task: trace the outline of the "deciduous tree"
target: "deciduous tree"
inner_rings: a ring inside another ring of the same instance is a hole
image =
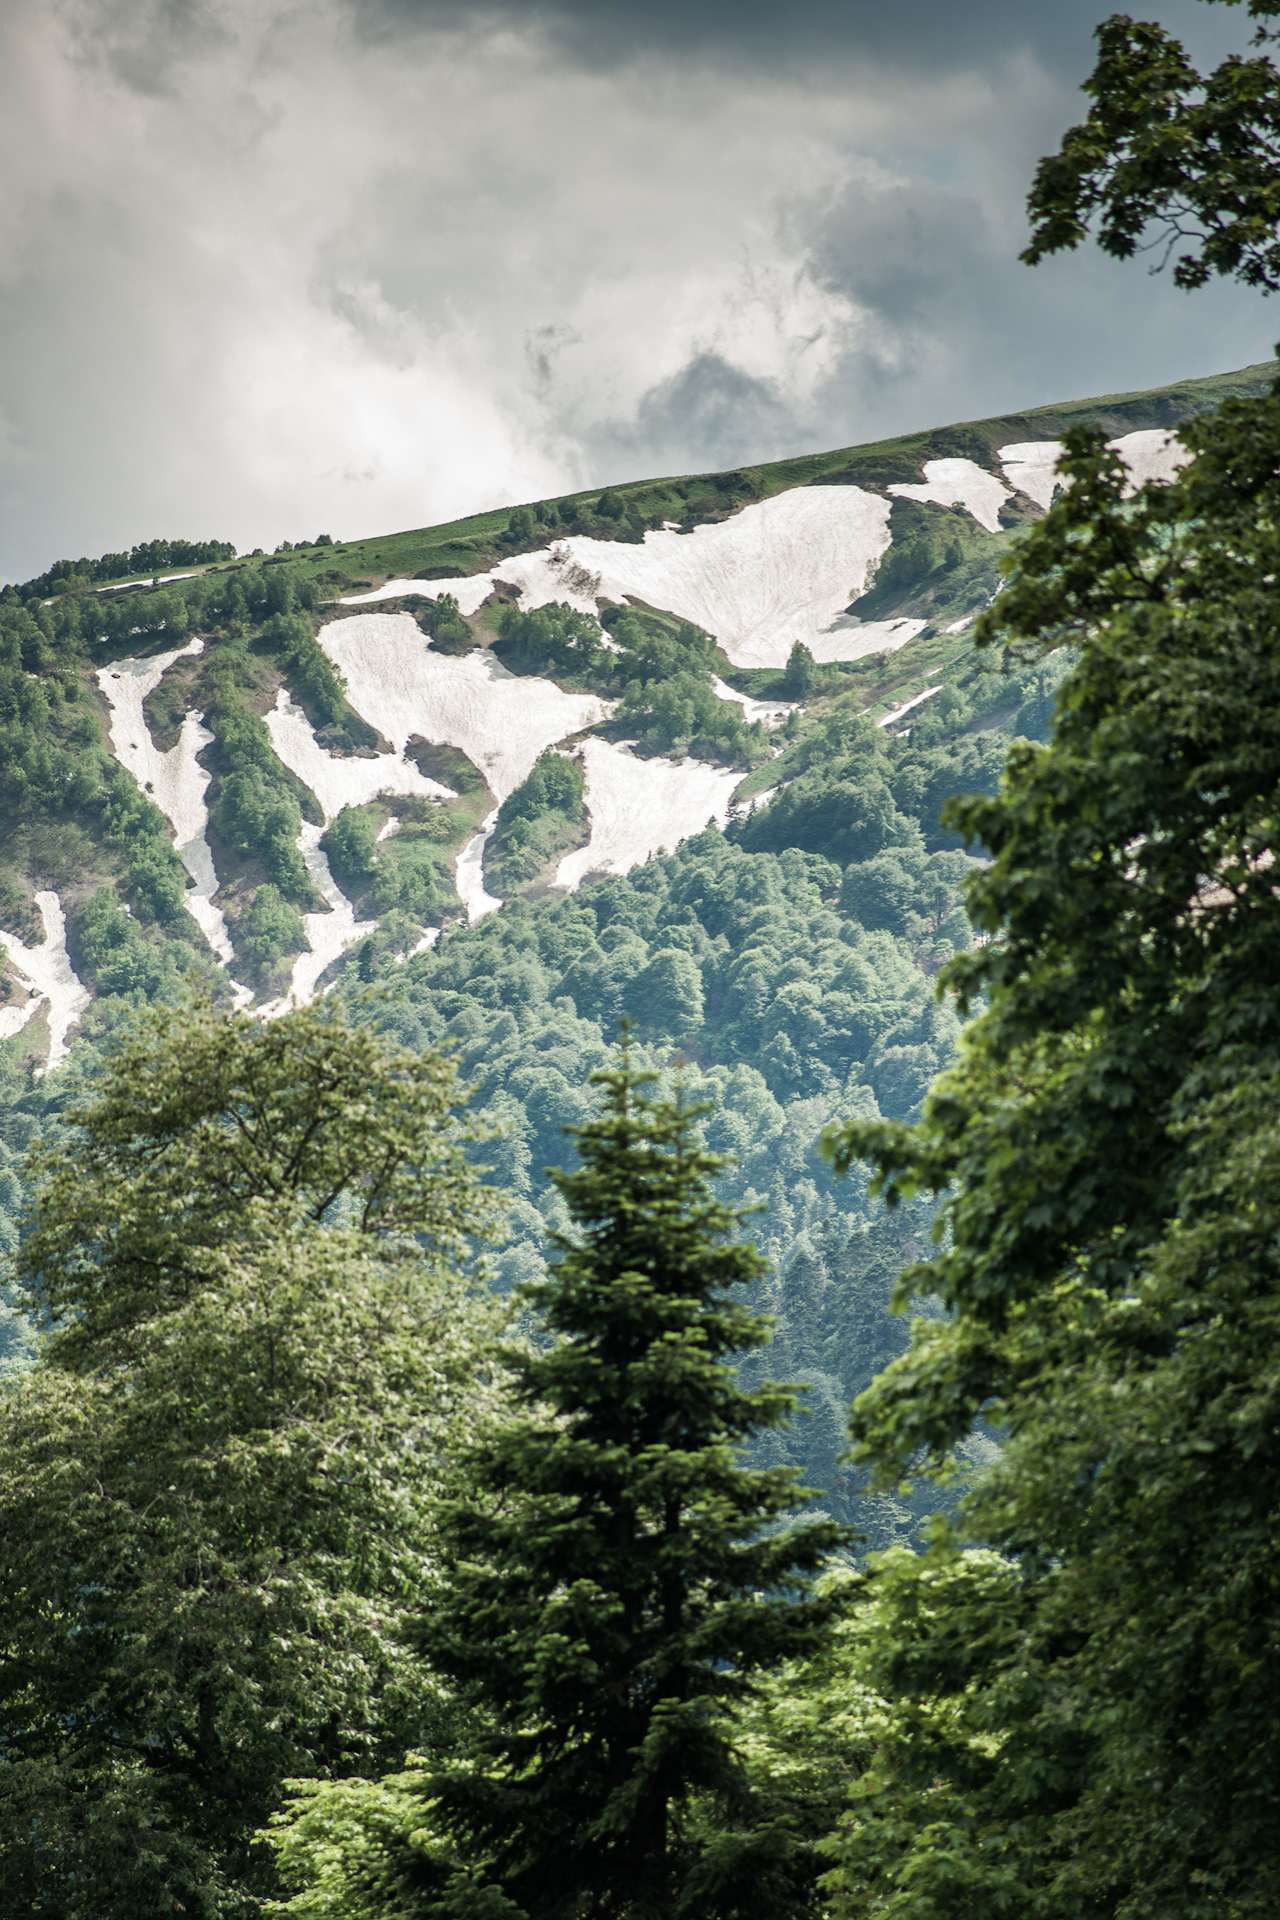
[[[324,1007],[264,1023],[202,1007],[144,1017],[49,1155],[20,1265],[51,1328],[37,1364],[0,1403],[0,1915],[173,1912],[249,1916],[271,1884],[269,1856],[252,1842],[289,1776],[358,1774],[393,1765],[438,1710],[430,1677],[406,1661],[395,1634],[399,1613],[428,1577],[427,1506],[447,1438],[483,1394],[474,1374],[482,1317],[465,1278],[466,1241],[485,1221],[449,1067],[436,1056],[403,1054]]]

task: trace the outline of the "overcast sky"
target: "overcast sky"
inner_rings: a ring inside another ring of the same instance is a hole
[[[163,535],[230,538],[242,548],[328,533],[346,538],[644,474],[722,467],[1035,404],[1224,370],[1266,357],[1280,330],[1280,307],[1231,287],[1185,296],[1145,271],[1081,252],[1031,272],[1017,263],[1033,164],[1080,115],[1099,7],[1088,0],[573,0],[468,6],[443,0],[4,0],[0,8],[0,578],[25,578],[52,561]],[[1172,0],[1140,11],[1184,32],[1202,59],[1245,44],[1242,11]]]

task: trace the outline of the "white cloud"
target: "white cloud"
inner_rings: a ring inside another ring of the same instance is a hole
[[[23,577],[62,553],[95,552],[161,533],[230,537],[243,546],[401,527],[645,471],[727,464],[1108,386],[1145,383],[1262,356],[1270,336],[1267,311],[1230,291],[1189,303],[1128,270],[1077,260],[1032,276],[1014,265],[1026,175],[1076,107],[1071,94],[1022,55],[976,69],[907,76],[840,52],[802,64],[722,64],[650,48],[588,69],[526,14],[444,13],[372,26],[336,0],[12,0],[0,13],[0,459],[1,575]]]

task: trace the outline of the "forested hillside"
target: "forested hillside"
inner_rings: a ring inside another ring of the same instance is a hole
[[[627,1015],[644,1056],[715,1099],[708,1138],[735,1157],[734,1198],[765,1207],[756,1230],[772,1265],[761,1294],[779,1318],[773,1365],[810,1386],[811,1417],[768,1445],[791,1450],[832,1512],[850,1518],[853,1481],[839,1464],[846,1404],[907,1337],[883,1309],[893,1272],[925,1247],[925,1211],[883,1218],[854,1185],[833,1186],[816,1144],[835,1114],[909,1118],[956,1045],[956,1016],[934,999],[937,970],[971,940],[962,891],[973,861],[939,817],[952,793],[993,793],[1011,739],[1045,739],[1066,650],[1024,667],[973,653],[969,629],[997,585],[999,560],[1052,494],[1054,435],[1083,417],[1114,434],[1136,477],[1168,468],[1167,425],[1262,384],[1256,371],[708,478],[639,484],[383,541],[301,544],[236,560],[218,543],[151,541],[131,557],[171,577],[104,589],[124,557],[61,564],[0,598],[4,661],[0,925],[4,938],[0,1231],[14,1248],[23,1156],[137,1010],[208,981],[216,998],[275,1005],[341,984],[368,1020],[412,1046],[450,1044],[503,1133],[485,1152],[510,1203],[510,1236],[496,1263],[504,1286],[539,1272],[559,1203],[543,1177],[588,1106],[587,1083]],[[650,568],[644,596],[609,586],[610,551]],[[911,1524],[888,1500],[860,1519],[880,1545]],[[9,1355],[18,1361],[29,1335],[12,1320]]]

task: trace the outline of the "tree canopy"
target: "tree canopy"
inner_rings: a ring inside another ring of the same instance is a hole
[[[1115,14],[1098,28],[1099,61],[1084,89],[1094,102],[1087,120],[1067,133],[1059,151],[1041,162],[1028,200],[1034,233],[1022,259],[1033,265],[1051,253],[1080,246],[1093,227],[1098,244],[1117,259],[1154,251],[1157,268],[1174,259],[1174,281],[1188,290],[1202,286],[1214,275],[1230,276],[1269,292],[1280,286],[1280,75],[1267,49],[1276,39],[1277,0],[1248,0],[1247,13],[1258,23],[1252,57],[1231,56],[1205,76],[1194,67],[1180,41],[1158,24]]]
[[[831,1603],[805,1590],[842,1531],[819,1517],[778,1528],[800,1497],[792,1468],[751,1469],[736,1454],[750,1434],[785,1420],[795,1395],[772,1383],[744,1391],[730,1359],[765,1342],[768,1329],[735,1294],[760,1271],[759,1255],[738,1236],[739,1214],[714,1199],[709,1184],[722,1163],[699,1143],[696,1108],[650,1096],[627,1055],[598,1076],[602,1110],[576,1133],[581,1166],[553,1176],[575,1224],[545,1282],[529,1289],[549,1342],[507,1354],[511,1410],[465,1451],[441,1508],[439,1568],[410,1627],[413,1643],[469,1710],[458,1751],[406,1785],[421,1811],[405,1815],[383,1877],[401,1911],[425,1915],[597,1916],[807,1912],[816,1868],[812,1844],[776,1805],[755,1805],[735,1738],[734,1706],[751,1695],[754,1676],[814,1648]],[[280,1844],[304,1883],[295,1912],[309,1911],[317,1805],[339,1821],[349,1798],[309,1795],[300,1832]],[[352,1885],[354,1911],[369,1911]]]
[[[428,1576],[427,1506],[449,1437],[484,1401],[477,1351],[489,1328],[461,1256],[487,1213],[466,1160],[453,1071],[436,1057],[406,1056],[326,1007],[263,1023],[201,1007],[147,1017],[69,1119],[67,1145],[50,1154],[24,1253],[27,1278],[53,1322],[35,1365],[0,1398],[0,1914],[75,1916],[181,1910],[213,1916],[253,1914],[270,1881],[268,1854],[252,1840],[291,1776],[358,1774],[397,1763],[440,1708],[428,1677],[406,1664],[396,1633],[399,1613]]]
[[[997,797],[953,803],[949,819],[990,851],[991,866],[969,882],[968,909],[987,941],[949,967],[944,979],[976,1015],[916,1126],[848,1123],[828,1140],[838,1167],[867,1159],[891,1205],[925,1190],[940,1195],[942,1247],[926,1273],[950,1317],[917,1324],[913,1345],[856,1402],[852,1427],[863,1458],[891,1481],[921,1456],[938,1467],[979,1416],[1008,1431],[1001,1470],[980,1481],[930,1557],[885,1571],[895,1627],[881,1674],[895,1707],[894,1731],[847,1819],[835,1881],[838,1911],[1172,1915],[1269,1913],[1280,1885],[1274,1574],[1280,1324],[1274,1179],[1280,1052],[1276,799],[1280,786],[1279,391],[1181,429],[1191,460],[1174,482],[1128,497],[1123,467],[1093,431],[1067,435],[1063,495],[1017,551],[979,639],[1017,652],[1076,646],[1048,745],[1015,745]],[[966,1541],[1000,1549],[1001,1562],[955,1560]]]

